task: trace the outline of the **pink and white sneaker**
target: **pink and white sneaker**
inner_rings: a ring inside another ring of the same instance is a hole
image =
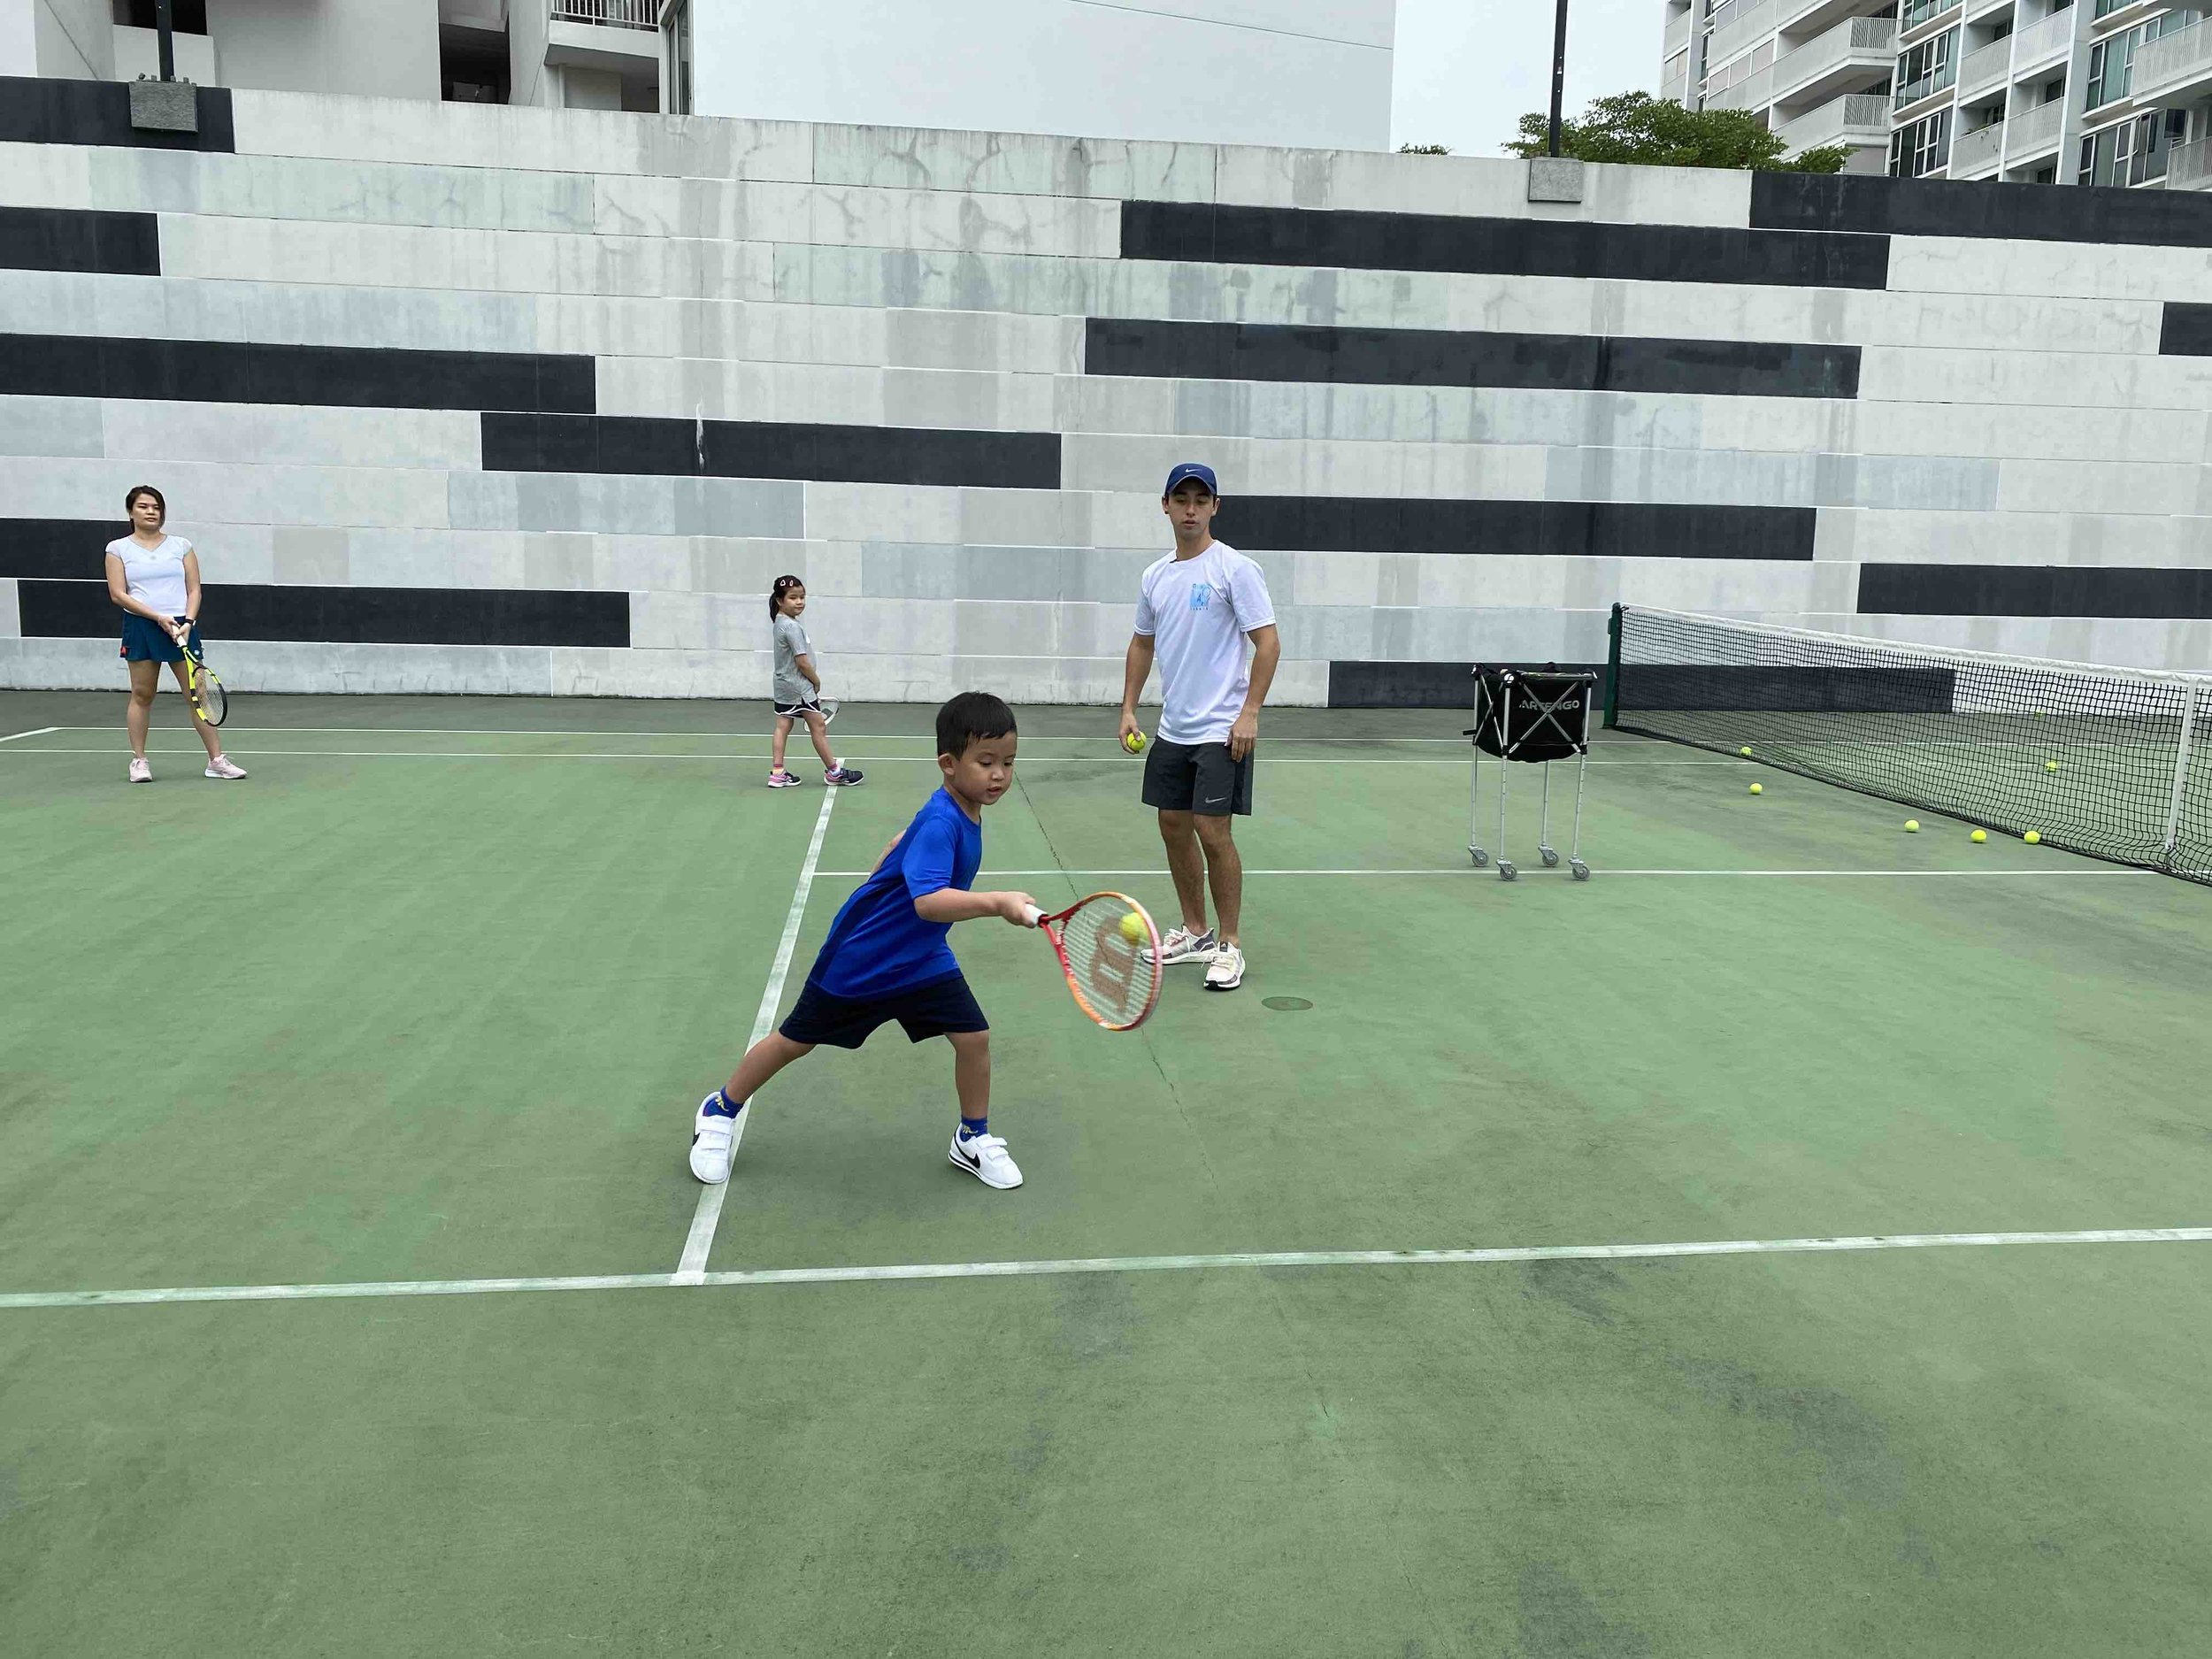
[[[203,773],[208,779],[220,780],[234,780],[246,779],[248,772],[234,764],[225,755],[218,755],[211,759]]]
[[[128,781],[132,783],[146,783],[154,780],[149,761],[143,757],[134,757],[128,764]]]
[[[801,780],[787,770],[775,770],[771,772],[766,780],[767,787],[777,788],[798,787]]]

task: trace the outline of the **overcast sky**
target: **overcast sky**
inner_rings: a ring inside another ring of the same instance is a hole
[[[1510,137],[1521,112],[1548,108],[1555,7],[1551,0],[1397,0],[1392,143],[1443,143],[1460,154],[1495,155]],[[1564,106],[1577,113],[1594,97],[1634,88],[1656,91],[1664,8],[1660,0],[1571,0]]]

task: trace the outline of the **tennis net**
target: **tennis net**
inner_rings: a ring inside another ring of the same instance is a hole
[[[1837,786],[2016,834],[2034,829],[2045,843],[2212,884],[2212,678],[1929,648],[1639,606],[1617,605],[1613,611],[1607,726],[1755,760]]]

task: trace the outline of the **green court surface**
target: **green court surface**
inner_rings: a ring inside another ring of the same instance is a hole
[[[976,922],[954,940],[995,1029],[994,1116],[1028,1179],[1002,1194],[949,1169],[950,1055],[898,1037],[808,1059],[763,1092],[718,1213],[683,1164],[691,1110],[747,1044],[766,988],[787,1008],[838,904],[936,781],[926,708],[851,708],[834,730],[865,785],[769,792],[757,704],[240,697],[227,737],[250,780],[205,782],[176,698],[159,704],[152,787],[126,785],[119,696],[0,694],[0,840],[12,875],[0,1042],[0,1633],[18,1654],[1150,1654],[1587,1656],[2183,1654],[2212,1628],[2212,891],[1993,837],[1738,760],[1625,737],[1594,748],[1583,833],[1590,883],[1537,867],[1534,769],[1513,769],[1515,884],[1470,866],[1466,721],[1449,711],[1271,711],[1248,823],[1245,987],[1213,996],[1183,967],[1141,1032],[1110,1036],[1079,1018],[1036,934]],[[985,878],[1049,903],[1112,886],[1174,919],[1157,837],[1102,710],[1025,709],[1020,787],[987,818]],[[1573,774],[1554,773],[1562,848]]]

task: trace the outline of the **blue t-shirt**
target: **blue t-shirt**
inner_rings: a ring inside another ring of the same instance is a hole
[[[947,941],[951,924],[926,921],[914,910],[915,900],[946,888],[970,889],[982,860],[982,829],[941,787],[926,802],[879,868],[841,906],[810,974],[810,981],[832,995],[854,999],[879,998],[958,974],[960,969]]]

